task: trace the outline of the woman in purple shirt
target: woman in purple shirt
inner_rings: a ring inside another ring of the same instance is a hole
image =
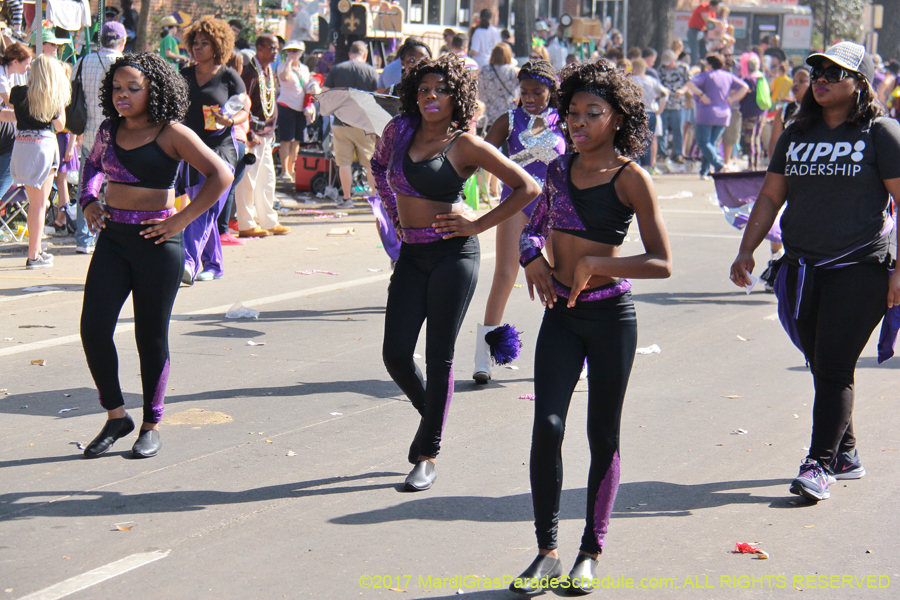
[[[687,83],[687,87],[699,100],[695,105],[695,136],[702,155],[700,174],[701,179],[709,179],[710,166],[716,171],[722,170],[724,163],[717,155],[716,144],[730,121],[731,112],[730,105],[744,97],[749,90],[747,84],[733,74],[725,70],[723,57],[718,54],[709,54],[706,59],[711,69],[698,75]]]

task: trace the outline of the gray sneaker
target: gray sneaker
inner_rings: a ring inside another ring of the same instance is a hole
[[[851,452],[838,452],[831,466],[835,479],[840,480],[846,480],[859,479],[866,475],[866,471],[862,464],[858,454],[858,450],[854,448]]]
[[[52,257],[46,258],[42,255],[34,259],[30,259],[30,258],[26,260],[26,269],[49,268],[53,267],[53,262]]]
[[[345,209],[354,208],[354,204],[352,200],[353,199],[346,199],[336,204],[336,207],[341,209]]]

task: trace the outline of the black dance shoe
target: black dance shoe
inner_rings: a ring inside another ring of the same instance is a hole
[[[415,465],[419,462],[418,458],[421,454],[420,447],[420,437],[423,429],[424,421],[420,421],[420,423],[414,438],[409,448],[408,457],[409,464]]]
[[[132,449],[133,458],[147,458],[156,456],[161,447],[161,438],[158,430],[141,430],[137,440]]]
[[[594,590],[595,569],[599,561],[585,554],[579,554],[575,561],[575,563],[569,574],[569,589],[571,593],[578,595],[586,595],[592,593]]]
[[[405,491],[423,491],[429,489],[436,479],[436,475],[435,464],[429,461],[422,461],[417,463],[408,476],[405,481]]]
[[[84,456],[88,458],[96,458],[107,452],[116,441],[132,432],[135,426],[133,420],[126,413],[126,417],[115,419],[108,419],[103,428],[96,438],[84,449]]]
[[[562,564],[559,559],[539,554],[527,569],[516,579],[510,584],[509,589],[514,592],[527,595],[533,595],[551,588],[559,587],[559,579],[562,574]]]

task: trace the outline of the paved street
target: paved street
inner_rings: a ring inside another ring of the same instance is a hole
[[[72,240],[54,238],[55,269],[26,271],[24,245],[0,245],[0,389],[0,551],[0,598],[89,599],[449,598],[459,594],[487,600],[519,597],[504,588],[536,555],[528,471],[532,410],[532,359],[542,308],[515,288],[506,318],[524,332],[525,349],[514,369],[496,368],[490,385],[476,387],[471,380],[475,327],[481,321],[493,271],[494,232],[483,234],[480,281],[457,345],[454,394],[433,490],[415,494],[402,493],[407,449],[419,417],[389,378],[381,361],[383,313],[390,270],[368,207],[358,203],[346,218],[316,218],[295,208],[283,220],[294,232],[225,249],[226,278],[180,289],[170,330],[172,363],[160,455],[147,461],[131,459],[133,433],[98,460],[84,460],[75,443],[89,443],[105,421],[77,333],[88,257],[75,254]],[[900,598],[900,431],[897,424],[899,358],[877,366],[874,338],[859,361],[854,423],[868,477],[835,485],[831,499],[813,506],[786,491],[809,444],[813,378],[776,320],[775,297],[758,289],[748,296],[727,279],[740,237],[709,198],[715,188],[691,174],[656,177],[675,259],[675,273],[668,281],[633,281],[641,348],[657,344],[662,352],[636,356],[621,428],[622,481],[597,575],[615,588],[596,592],[597,598]],[[565,480],[561,511],[560,554],[567,570],[576,556],[583,526],[588,460],[585,426],[586,383],[574,393],[564,448]],[[140,381],[130,302],[122,313],[116,338],[127,409],[140,419]],[[225,310],[238,301],[261,312],[258,320],[224,318]],[[768,561],[730,553],[736,542],[749,542],[770,554]],[[635,225],[622,254],[642,252]],[[336,226],[356,229],[350,236],[327,236]],[[765,265],[769,249],[761,248],[756,263]],[[29,285],[58,289],[28,292]],[[301,275],[301,269],[334,272]]]

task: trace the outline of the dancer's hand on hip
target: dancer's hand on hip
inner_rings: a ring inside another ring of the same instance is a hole
[[[443,234],[443,239],[449,239],[455,237],[476,235],[482,231],[478,219],[474,213],[469,212],[461,213],[442,214],[436,216],[437,221],[431,226],[435,229],[436,233]]]
[[[166,219],[150,219],[141,222],[141,225],[149,225],[152,226],[140,232],[140,235],[147,239],[157,237],[156,244],[162,243],[185,229],[188,223],[182,223],[183,218],[179,212]]]

